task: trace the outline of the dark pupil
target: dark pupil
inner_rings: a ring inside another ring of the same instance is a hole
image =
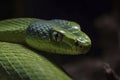
[[[58,33],[56,34],[55,35],[55,39],[57,42],[58,37],[59,37]]]

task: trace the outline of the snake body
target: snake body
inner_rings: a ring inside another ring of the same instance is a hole
[[[44,20],[33,18],[17,18],[15,19],[9,19],[1,21],[0,22],[0,79],[3,80],[72,80],[72,79],[48,60],[43,56],[32,50],[28,47],[24,46],[24,44],[31,47],[32,48],[37,50],[40,51],[51,53],[64,54],[68,54],[72,55],[85,53],[89,50],[91,43],[91,41],[89,37],[82,31],[81,30],[79,24],[75,23],[76,22],[70,21],[57,19],[49,20]]]

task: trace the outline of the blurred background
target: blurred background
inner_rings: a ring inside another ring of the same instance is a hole
[[[74,21],[78,22],[81,26],[82,30],[89,35],[92,41],[92,45],[91,49],[88,53],[84,55],[70,56],[63,56],[61,62],[59,62],[68,75],[70,75],[73,79],[74,80],[118,80],[114,77],[116,76],[120,76],[120,49],[120,1],[118,0],[0,0],[0,20],[11,18],[24,17],[31,17],[43,19],[65,19]],[[113,72],[108,71],[107,73],[107,69],[109,69]],[[112,75],[115,79],[114,79],[110,76],[108,75]],[[106,67],[106,64],[110,65]]]

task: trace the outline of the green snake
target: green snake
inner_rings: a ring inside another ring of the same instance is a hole
[[[68,75],[51,62],[45,57],[39,53],[41,53],[42,51],[43,55],[45,51],[46,52],[48,53],[45,55],[54,53],[57,54],[66,54],[71,55],[82,54],[87,53],[90,48],[91,44],[91,41],[89,37],[81,30],[80,25],[75,22],[66,20],[57,19],[49,20],[45,20],[33,18],[16,18],[12,19],[8,19],[0,21],[0,80],[73,80]]]

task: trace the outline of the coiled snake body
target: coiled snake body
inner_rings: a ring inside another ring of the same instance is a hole
[[[62,54],[67,54],[72,55],[86,53],[89,49],[91,44],[91,40],[90,39],[85,33],[81,31],[80,27],[77,23],[70,21],[57,19],[51,20],[44,20],[33,18],[18,18],[14,19],[9,19],[1,21],[0,22],[0,80],[73,80],[69,77],[62,71],[53,64],[39,53],[38,51],[38,53],[32,50],[28,47],[24,46],[25,45],[30,46],[30,47],[39,51],[51,53]]]

